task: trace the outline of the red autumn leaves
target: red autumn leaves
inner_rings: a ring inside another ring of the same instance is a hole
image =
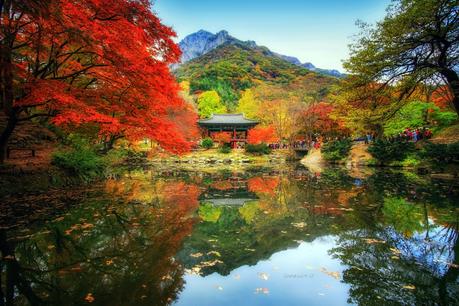
[[[53,118],[52,122],[63,127],[75,128],[86,124],[96,129],[100,137],[116,136],[136,140],[150,137],[167,150],[178,153],[186,151],[191,147],[191,140],[198,135],[195,126],[196,114],[188,104],[178,96],[179,87],[167,66],[178,61],[180,54],[179,48],[171,39],[176,35],[171,28],[164,26],[152,12],[148,1],[121,0],[108,1],[92,0],[71,1],[67,0],[51,0],[39,5],[23,5],[22,1],[12,1],[11,13],[2,10],[2,30],[11,41],[12,48],[2,50],[12,57],[10,63],[3,61],[2,66],[11,68],[12,80],[4,85],[17,94],[11,106],[20,119],[32,113]]]

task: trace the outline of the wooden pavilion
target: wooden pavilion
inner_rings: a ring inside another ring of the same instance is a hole
[[[259,122],[245,118],[243,114],[221,114],[217,115],[213,115],[207,119],[202,119],[198,121],[198,123],[208,137],[212,137],[213,134],[219,132],[230,132],[232,136],[231,141],[231,147],[236,148],[239,144],[243,144],[247,143],[248,131],[252,128],[256,126]]]

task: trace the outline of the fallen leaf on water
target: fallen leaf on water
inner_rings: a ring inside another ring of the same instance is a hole
[[[240,280],[240,275],[238,274],[234,276],[234,279],[239,280]]]
[[[369,238],[365,238],[363,239],[366,243],[370,244],[383,243],[381,244],[386,243],[385,241],[381,240],[373,239]]]
[[[199,275],[197,276],[201,275],[201,267],[199,266],[195,266],[190,269],[185,269],[185,272],[188,274],[195,275]]]
[[[401,251],[396,248],[390,248],[391,252],[395,255],[400,255],[401,253]]]
[[[211,251],[206,254],[208,255],[214,255],[218,257],[221,257],[221,254],[217,251]]]
[[[336,279],[336,280],[340,280],[341,276],[340,278],[340,272],[337,272],[329,271],[325,268],[321,268],[320,271]]]
[[[297,228],[302,228],[306,227],[307,224],[304,222],[301,222],[297,223],[291,223],[291,225]]]
[[[88,229],[94,227],[94,225],[90,223],[83,223],[81,226],[82,229]]]
[[[406,285],[401,288],[403,288],[409,290],[413,290],[417,288],[413,285]]]
[[[255,293],[258,294],[262,293],[263,294],[269,294],[269,289],[267,288],[256,288]]]
[[[196,258],[204,256],[203,255],[203,254],[199,252],[197,253],[190,254],[191,257]]]
[[[258,277],[263,280],[268,280],[269,278],[269,274],[262,272],[260,273],[258,273]]]
[[[203,267],[208,267],[213,266],[220,263],[224,263],[220,260],[216,259],[212,261],[209,261],[201,262],[200,266]]]
[[[106,260],[106,265],[112,265],[113,264],[113,260],[109,259],[111,260]]]
[[[88,293],[85,298],[84,300],[89,303],[90,303],[94,302],[95,298],[93,297],[92,293]]]

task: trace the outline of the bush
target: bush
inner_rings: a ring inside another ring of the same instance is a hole
[[[228,154],[231,152],[231,148],[230,145],[226,144],[224,144],[219,150],[219,152],[224,154]]]
[[[401,162],[401,165],[404,167],[417,167],[421,162],[418,157],[418,156],[413,154],[408,156]]]
[[[52,158],[52,164],[53,164],[67,171],[71,174],[77,176],[84,181],[90,181],[98,177],[102,176],[106,168],[106,162],[101,156],[100,157],[85,139],[72,135],[68,137],[67,142],[71,147],[71,149],[60,150],[53,153]]]
[[[439,144],[427,143],[424,147],[422,153],[421,151],[421,156],[434,162],[441,163],[450,163],[454,162],[459,163],[459,142],[451,144]]]
[[[209,149],[213,147],[214,145],[214,143],[212,139],[210,138],[206,138],[204,139],[203,139],[201,143],[201,147],[205,149]]]
[[[378,139],[368,147],[368,152],[380,163],[384,165],[388,165],[392,162],[402,161],[410,154],[415,152],[415,144],[411,142],[407,142],[403,141],[399,142],[392,142]]]
[[[323,158],[329,161],[339,161],[344,159],[347,157],[352,146],[352,142],[349,138],[344,140],[340,140],[329,142],[323,145],[322,150]]]
[[[267,144],[263,143],[259,143],[261,144],[247,144],[245,148],[245,151],[248,153],[256,155],[270,154],[271,153],[271,149],[269,148]]]

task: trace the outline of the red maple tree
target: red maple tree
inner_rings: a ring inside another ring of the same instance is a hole
[[[232,138],[232,136],[230,132],[217,132],[212,135],[212,139],[217,142],[221,144],[230,143]]]
[[[261,126],[258,126],[254,128],[249,130],[248,135],[248,142],[251,144],[270,143],[278,141],[279,139],[276,135],[274,127],[270,125],[265,127]]]
[[[171,39],[176,35],[172,29],[162,24],[157,16],[153,14],[148,0],[51,0],[47,1],[29,0],[3,0],[0,9],[0,30],[1,34],[0,51],[0,68],[1,104],[7,124],[0,134],[0,146],[2,157],[9,138],[18,122],[40,117],[51,117],[54,124],[69,127],[79,126],[85,124],[95,126],[100,137],[109,143],[123,136],[133,141],[146,137],[153,139],[166,149],[176,153],[187,151],[191,147],[190,137],[197,135],[194,125],[196,114],[178,94],[180,88],[167,67],[180,59],[180,49]]]
[[[448,107],[452,108],[453,106],[452,102],[453,100],[453,95],[449,86],[443,85],[445,86],[439,86],[432,94],[432,100],[435,104],[437,106],[443,109]]]
[[[334,106],[325,102],[321,102],[308,107],[304,113],[304,118],[307,129],[313,132],[326,133],[336,132],[337,133],[342,132],[342,133],[346,132],[346,128],[344,127],[344,123],[340,120],[336,119],[331,116],[334,111]]]

